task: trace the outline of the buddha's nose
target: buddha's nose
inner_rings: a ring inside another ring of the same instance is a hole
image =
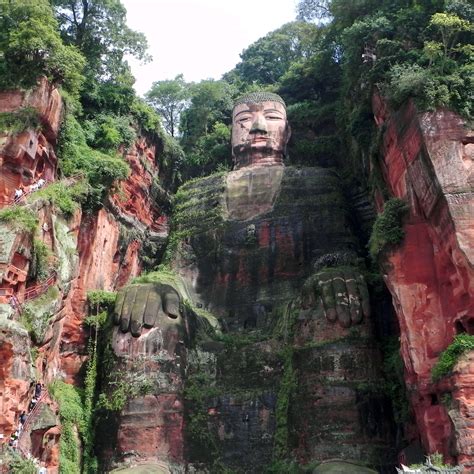
[[[267,134],[268,130],[267,131],[266,121],[265,119],[262,115],[258,114],[257,115],[252,124],[251,128],[249,132],[251,134],[256,134],[258,133]]]

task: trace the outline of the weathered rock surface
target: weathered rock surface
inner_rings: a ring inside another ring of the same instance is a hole
[[[23,410],[27,410],[31,393],[30,386],[34,379],[30,349],[31,347],[28,332],[17,322],[9,319],[12,311],[10,305],[0,305],[0,428],[0,432],[7,436],[16,430],[18,423],[18,416]]]
[[[389,111],[379,96],[374,96],[374,109],[376,121],[383,130],[382,160],[381,165],[385,182],[393,196],[404,199],[409,205],[409,215],[404,223],[405,237],[400,247],[390,250],[385,259],[385,280],[392,295],[401,330],[401,348],[406,370],[406,379],[422,442],[428,452],[440,451],[450,458],[472,467],[472,431],[469,415],[471,403],[466,395],[471,390],[472,382],[468,367],[452,375],[452,389],[431,383],[431,370],[439,355],[452,342],[454,335],[464,332],[474,335],[474,195],[473,152],[474,134],[458,116],[448,111],[418,114],[413,105],[408,104],[396,113]],[[454,402],[450,411],[440,401],[450,391]],[[455,420],[454,429],[449,417]]]
[[[178,190],[173,215],[176,248],[171,263],[184,282],[184,288],[175,290],[192,300],[194,315],[184,315],[185,327],[196,325],[196,331],[188,332],[179,363],[184,364],[178,391],[183,400],[184,428],[181,441],[185,462],[217,470],[224,466],[246,472],[259,472],[272,462],[277,444],[281,455],[295,456],[303,463],[337,456],[347,459],[362,459],[376,465],[388,463],[391,456],[392,426],[386,399],[361,388],[376,385],[380,378],[378,350],[371,341],[370,303],[366,285],[356,265],[357,242],[350,229],[339,179],[333,170],[318,168],[288,168],[273,166],[240,169],[227,175],[216,175],[191,182]],[[149,299],[144,304],[150,283],[129,286],[120,298],[116,322],[121,327],[114,330],[111,339],[116,355],[127,358],[115,368],[118,374],[126,360],[142,365],[148,359],[146,339],[158,331],[159,340],[155,347],[170,347],[176,352],[175,337],[164,330],[168,325],[162,312],[152,324]],[[149,404],[134,396],[121,412],[118,432],[129,432],[131,420],[142,427],[137,411],[152,419]],[[199,320],[209,311],[216,316],[224,332],[222,336],[204,330]],[[134,444],[134,453],[144,461],[153,454],[163,461],[171,460],[156,447],[152,449]],[[162,364],[146,378],[152,383],[155,376],[169,374],[169,366]],[[156,387],[152,391],[156,398],[162,392]],[[125,443],[121,450],[122,462],[126,454]],[[149,329],[140,329],[143,323],[148,320]],[[306,279],[308,288],[303,295],[302,290]]]
[[[47,202],[39,199],[27,205],[38,217],[40,227],[35,237],[42,240],[51,253],[56,269],[54,284],[47,292],[29,303],[34,344],[18,320],[20,316],[8,305],[3,305],[13,322],[2,315],[2,374],[0,378],[1,430],[6,440],[16,428],[18,410],[26,409],[33,394],[28,390],[33,377],[47,384],[56,379],[82,385],[84,363],[87,359],[87,331],[83,323],[88,311],[86,298],[89,290],[100,289],[112,291],[124,285],[132,277],[140,273],[147,254],[152,258],[146,264],[153,265],[167,236],[167,218],[164,212],[168,197],[159,184],[159,170],[155,154],[156,145],[140,137],[125,156],[132,169],[130,177],[116,187],[117,193],[103,209],[93,216],[78,211],[66,219]],[[55,180],[57,164],[55,145],[61,121],[62,103],[59,92],[42,80],[37,89],[27,93],[14,91],[0,93],[0,111],[14,113],[24,108],[39,119],[37,128],[29,128],[20,133],[8,132],[0,136],[0,198],[2,207],[11,205],[15,190],[22,186],[26,192],[40,177],[50,182]],[[33,236],[25,232],[19,233],[3,222],[0,231],[0,270],[4,286],[23,302],[24,290],[38,284],[30,275],[33,255]],[[60,426],[44,427],[31,431],[31,451],[53,470],[58,467]],[[38,355],[35,362],[30,359],[30,348],[33,344]],[[36,362],[36,373],[31,365]]]

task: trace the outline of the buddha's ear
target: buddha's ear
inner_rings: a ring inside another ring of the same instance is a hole
[[[287,136],[286,140],[285,145],[287,145],[291,137],[291,133],[292,133],[291,127],[288,121],[287,120],[286,127]]]
[[[287,120],[286,125],[286,130],[285,128],[286,137],[284,147],[284,155],[286,158],[287,154],[287,146],[289,141],[291,137],[291,128]]]

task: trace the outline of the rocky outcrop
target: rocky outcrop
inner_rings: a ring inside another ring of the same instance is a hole
[[[411,102],[396,112],[390,110],[379,96],[375,95],[373,102],[375,119],[382,133],[381,159],[380,164],[387,188],[393,196],[403,199],[409,206],[409,213],[404,222],[405,237],[401,245],[388,251],[383,260],[384,278],[392,295],[401,330],[401,349],[406,371],[406,382],[422,442],[427,452],[441,451],[448,458],[473,468],[471,406],[469,395],[473,382],[466,365],[459,371],[455,371],[448,382],[437,384],[432,383],[431,370],[439,355],[452,341],[455,335],[461,333],[474,334],[474,170],[473,166],[474,136],[460,117],[449,111],[439,111],[419,114]],[[453,402],[449,407],[443,401],[451,398]]]
[[[27,410],[31,394],[30,388],[34,378],[34,373],[32,365],[31,346],[28,332],[18,323],[9,319],[12,310],[9,305],[1,305],[0,310],[0,401],[1,411],[0,432],[8,436],[17,430],[19,415],[23,410]]]
[[[59,92],[44,79],[39,82],[38,87],[30,91],[20,91],[16,90],[0,92],[0,112],[5,115],[11,115],[12,129],[0,131],[0,203],[2,207],[11,203],[15,195],[15,190],[21,188],[26,191],[41,178],[47,181],[55,180],[57,161],[55,146],[61,121],[62,101]]]
[[[31,211],[38,219],[38,227],[33,233],[30,228],[19,232],[17,227],[8,221],[0,223],[0,272],[3,277],[2,306],[2,374],[0,378],[1,430],[6,441],[16,428],[19,410],[26,409],[33,394],[29,389],[34,376],[46,384],[59,379],[82,386],[84,364],[87,359],[87,340],[89,333],[83,323],[88,313],[86,292],[97,289],[115,291],[141,272],[144,266],[153,265],[166,239],[168,231],[165,211],[169,198],[159,183],[159,170],[155,154],[156,146],[149,139],[139,138],[124,156],[132,170],[129,178],[115,187],[115,193],[105,207],[95,214],[82,213],[79,209],[67,218],[47,200],[31,195],[27,202],[20,200],[20,206]],[[38,88],[28,92],[12,91],[0,93],[0,107],[13,127],[3,133],[0,145],[0,194],[3,198],[3,207],[12,206],[15,190],[22,188],[26,194],[41,177],[49,184],[56,179],[57,162],[55,148],[61,120],[62,103],[58,92],[45,81],[40,81]],[[57,468],[61,427],[55,422],[32,429],[28,450],[51,468]],[[34,272],[35,240],[45,247],[53,277],[43,281]],[[16,128],[18,118],[25,118],[31,119],[31,126]],[[13,294],[22,306],[9,303]],[[30,358],[30,348],[35,355],[35,361]],[[64,181],[66,186],[72,185],[74,181]]]

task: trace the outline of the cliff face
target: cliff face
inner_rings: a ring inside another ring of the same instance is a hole
[[[0,298],[2,373],[0,378],[1,428],[6,443],[17,427],[19,413],[27,408],[33,394],[33,382],[38,379],[46,385],[57,379],[82,386],[84,364],[87,358],[86,340],[89,334],[82,323],[87,313],[87,291],[98,289],[113,291],[141,272],[144,247],[152,245],[158,254],[167,236],[167,218],[161,206],[166,205],[167,195],[158,185],[159,168],[155,156],[155,145],[145,138],[140,138],[123,156],[133,170],[128,179],[120,184],[105,208],[92,215],[76,210],[72,216],[65,216],[44,197],[36,198],[35,189],[40,178],[46,182],[40,188],[49,186],[58,181],[55,149],[61,120],[62,102],[58,92],[43,81],[36,90],[26,93],[13,91],[0,94],[0,111],[13,115],[25,110],[34,118],[34,124],[22,125],[23,131],[13,129],[3,133],[0,151],[0,189],[3,209],[31,210],[38,220],[36,229],[19,229],[14,220],[0,221],[1,251],[0,261],[1,293]],[[46,428],[41,422],[42,415],[35,414],[27,424],[19,444],[20,451],[25,449],[46,462],[51,472],[56,472],[58,465],[59,428],[57,419]],[[40,276],[35,273],[35,251],[39,244],[47,249],[47,274]],[[41,402],[42,412],[50,407],[56,413],[58,408],[47,395]],[[73,185],[77,178],[61,180],[67,186]],[[24,195],[15,201],[15,191],[21,188]]]
[[[260,471],[274,460],[291,457],[305,463],[336,458],[363,461],[380,466],[393,463],[394,430],[390,402],[382,391],[381,356],[375,340],[374,322],[382,317],[365,282],[357,255],[360,244],[352,233],[338,175],[329,169],[279,167],[210,176],[184,185],[175,195],[173,234],[169,240],[168,269],[141,283],[126,286],[130,279],[161,262],[168,233],[168,195],[159,182],[160,170],[156,144],[141,136],[124,155],[132,170],[128,179],[118,184],[100,212],[64,215],[46,198],[36,198],[33,190],[18,206],[31,210],[38,219],[37,230],[18,229],[12,221],[0,220],[0,408],[0,429],[7,439],[17,426],[19,412],[26,410],[33,395],[32,381],[51,382],[58,379],[82,386],[90,331],[83,323],[88,313],[87,292],[94,289],[119,291],[114,324],[101,341],[101,392],[112,402],[122,397],[100,420],[96,449],[105,467],[146,462],[172,472],[230,467],[248,472]],[[473,140],[458,117],[447,111],[419,115],[410,104],[395,114],[375,95],[373,112],[382,135],[382,174],[391,194],[409,203],[403,244],[385,253],[384,274],[399,322],[406,383],[417,426],[408,430],[413,442],[419,435],[427,452],[442,451],[448,458],[470,467],[473,458],[472,421],[474,394],[472,352],[460,360],[450,376],[433,384],[430,370],[457,333],[474,333]],[[0,194],[3,208],[12,207],[15,192],[21,185],[26,192],[43,177],[47,186],[57,181],[56,145],[62,106],[58,93],[43,81],[34,93],[0,93],[1,111],[10,112],[31,108],[38,119],[30,128],[3,133],[0,151]],[[20,447],[46,462],[52,473],[58,471],[60,434],[58,407],[46,393],[22,436]],[[39,240],[49,251],[46,275],[37,275],[34,264]],[[68,186],[78,178],[63,179]]]
[[[104,458],[120,463],[152,462],[154,455],[173,468],[188,466],[218,470],[225,467],[245,472],[260,472],[277,459],[296,458],[301,464],[337,457],[381,466],[393,460],[393,427],[388,399],[374,388],[382,382],[379,352],[374,339],[367,288],[356,258],[357,241],[350,228],[341,183],[333,169],[278,167],[248,168],[191,181],[178,189],[174,205],[170,269],[154,273],[140,284],[133,284],[120,293],[116,307],[116,327],[109,338],[116,359],[107,384],[114,386],[125,371],[125,385],[132,387],[129,401],[101,437],[113,440]],[[171,294],[178,295],[185,308],[178,313],[171,312],[167,302]],[[116,390],[107,393],[111,400],[118,395]]]
[[[430,452],[438,451],[473,469],[473,426],[471,421],[473,384],[471,359],[472,353],[458,363],[451,375],[438,383],[432,383],[431,370],[439,355],[452,341],[455,335],[461,333],[474,334],[474,166],[474,136],[459,117],[448,111],[418,114],[411,103],[395,113],[389,110],[379,96],[375,96],[373,103],[376,122],[382,132],[381,164],[384,180],[391,194],[405,200],[409,205],[409,214],[404,223],[405,238],[400,246],[388,252],[383,264],[385,281],[392,295],[401,330],[401,348],[406,372],[406,381],[419,432],[425,449]]]

